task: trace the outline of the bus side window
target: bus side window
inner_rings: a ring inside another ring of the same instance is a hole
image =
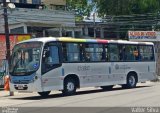
[[[140,48],[141,60],[144,61],[154,61],[154,56],[153,47],[151,46],[144,45],[140,45],[139,48]]]
[[[116,44],[110,44],[109,47],[109,60],[112,61],[119,61],[119,54],[118,45]]]
[[[104,45],[102,55],[102,61],[108,61],[109,56],[108,55],[108,45]]]
[[[119,45],[119,60],[121,61],[126,60],[125,50],[126,51],[125,45]]]
[[[62,44],[63,48],[62,47],[63,51],[63,61],[66,62],[80,62],[81,58],[80,45],[76,43],[64,43]]]

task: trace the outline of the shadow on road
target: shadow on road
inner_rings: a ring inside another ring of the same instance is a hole
[[[10,99],[23,100],[39,100],[43,99],[58,98],[63,98],[68,96],[65,96],[61,93],[57,93],[59,94],[51,94],[46,97],[44,97],[38,96],[38,93],[37,96],[26,97],[22,97],[21,99],[21,97],[17,98],[14,98],[14,97]],[[106,92],[114,91],[123,90],[127,90],[129,89],[124,89],[120,87],[116,88],[111,89],[113,90],[105,90],[99,89],[82,91],[77,91],[75,95],[73,95],[71,96],[82,95],[95,93]],[[148,87],[153,87],[151,86],[137,86],[136,88],[132,88],[134,89]]]

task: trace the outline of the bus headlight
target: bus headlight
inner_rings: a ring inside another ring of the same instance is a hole
[[[38,78],[38,76],[35,76],[35,80],[39,79]]]

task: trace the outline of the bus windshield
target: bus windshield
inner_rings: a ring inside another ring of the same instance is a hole
[[[11,59],[10,64],[10,68],[9,70],[10,74],[15,76],[18,75],[29,75],[33,73],[38,70],[40,61],[40,57],[42,44],[41,42],[24,42],[26,43],[21,43],[15,46],[13,50]]]

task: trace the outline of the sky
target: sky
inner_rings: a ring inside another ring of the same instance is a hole
[[[86,17],[88,16],[84,16],[85,20],[84,18],[84,21],[89,22],[93,22],[94,20],[94,12],[95,14],[95,22],[101,22],[101,18],[98,17],[98,14],[96,10],[96,7],[94,7],[92,12],[91,13],[89,18]],[[92,0],[88,0],[88,4],[91,4],[92,2]]]

